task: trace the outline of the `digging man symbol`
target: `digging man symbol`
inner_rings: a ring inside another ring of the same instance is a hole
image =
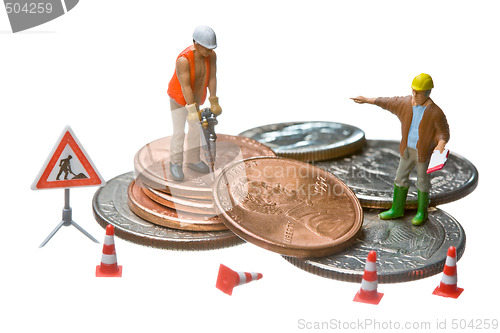
[[[76,174],[72,171],[71,167],[71,163],[72,155],[68,155],[68,157],[64,159],[61,159],[59,163],[59,169],[58,173],[56,177],[56,180],[60,180],[60,177],[63,172],[64,174],[64,180],[68,180],[68,176],[69,174],[73,175],[73,179],[84,179],[89,178],[83,173]]]
[[[64,172],[64,180],[67,180],[68,178],[68,174],[70,173],[75,176],[76,175],[72,172],[71,167],[70,161],[72,158],[71,154],[70,156],[69,154],[68,157],[64,159],[61,159],[59,163],[59,168],[60,168],[56,178],[56,180],[61,180],[59,179],[62,173]]]

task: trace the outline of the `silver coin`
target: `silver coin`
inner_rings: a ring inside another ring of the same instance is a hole
[[[243,243],[244,242],[229,230],[219,231],[195,231],[177,230],[156,225],[140,218],[131,211],[127,203],[127,189],[133,178],[133,172],[129,172],[116,177],[107,182],[106,186],[99,188],[95,194],[93,200],[93,207],[94,215],[98,223],[103,227],[112,224],[115,229],[115,234],[119,237],[137,243],[148,246],[167,249],[180,250],[207,250],[221,248]]]
[[[441,210],[436,208],[429,212],[429,220],[423,226],[415,226],[411,223],[412,215],[397,220],[382,220],[378,218],[379,210],[365,209],[363,226],[354,244],[349,248],[334,255],[321,258],[304,259],[282,256],[288,261],[294,265],[311,273],[333,279],[352,282],[361,282],[368,253],[372,250],[377,251],[377,263],[378,279],[380,283],[392,283],[410,281],[425,278],[442,272],[449,247],[454,246],[457,250],[457,259],[460,259],[465,249],[466,237],[463,228],[453,217]]]
[[[277,155],[304,161],[320,161],[348,155],[358,150],[364,146],[365,142],[365,133],[360,129],[350,125],[332,122],[319,122],[293,122],[273,124],[254,128],[241,133],[239,135],[248,137],[258,141],[271,148]]]
[[[319,162],[314,164],[334,174],[350,187],[359,199],[363,207],[378,208],[390,208],[392,204],[394,181],[400,158],[399,147],[399,142],[393,141],[369,140],[360,153],[339,159]],[[430,205],[434,206],[454,201],[464,197],[470,193],[476,188],[478,181],[478,172],[474,165],[466,159],[450,151],[450,153],[446,166],[442,169],[433,173],[431,178]],[[415,184],[417,178],[415,170],[410,176],[411,185],[406,202],[406,208],[417,208],[417,191]]]

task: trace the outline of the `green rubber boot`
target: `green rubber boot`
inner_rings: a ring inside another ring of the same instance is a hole
[[[418,209],[417,213],[413,219],[412,218],[412,223],[417,226],[424,224],[428,217],[428,208],[430,200],[429,199],[429,193],[427,192],[422,192],[418,190]]]
[[[394,191],[392,208],[379,214],[379,218],[386,220],[391,219],[395,219],[404,216],[404,211],[406,199],[409,187],[400,187],[394,184]]]

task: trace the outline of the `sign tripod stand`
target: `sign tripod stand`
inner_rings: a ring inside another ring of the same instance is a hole
[[[49,235],[42,243],[39,247],[40,248],[46,245],[51,238],[57,233],[62,226],[69,226],[73,225],[75,227],[86,236],[90,239],[96,243],[100,243],[96,239],[85,230],[82,227],[72,220],[72,209],[70,206],[70,189],[66,187],[65,192],[65,202],[64,207],[62,213],[62,221],[58,225]]]

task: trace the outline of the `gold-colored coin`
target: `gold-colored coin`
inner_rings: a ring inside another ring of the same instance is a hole
[[[155,224],[176,229],[198,231],[207,231],[222,230],[226,229],[225,225],[217,215],[201,215],[178,211],[161,205],[146,196],[141,187],[136,181],[132,181],[129,186],[128,191],[128,204],[131,211],[145,220]]]
[[[216,215],[215,209],[214,205],[213,200],[207,200],[188,198],[184,198],[170,195],[170,194],[146,187],[143,188],[144,193],[151,199],[161,205],[180,211],[198,214],[212,215]]]
[[[227,227],[244,240],[274,252],[294,257],[320,257],[332,254],[349,246],[354,240],[362,225],[363,211],[358,199],[346,185],[332,174],[314,166],[300,161],[281,158],[253,158],[238,162],[225,169],[218,177],[214,189],[214,198],[218,212],[223,215]]]

